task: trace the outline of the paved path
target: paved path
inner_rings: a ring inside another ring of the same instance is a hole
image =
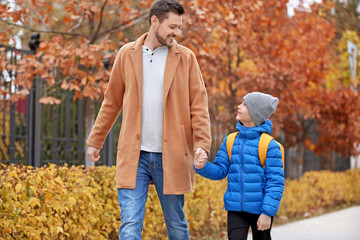
[[[279,226],[272,229],[272,240],[313,240],[317,239],[336,240],[360,240],[360,206],[356,206],[322,215]],[[250,233],[248,240],[252,239],[251,234]]]

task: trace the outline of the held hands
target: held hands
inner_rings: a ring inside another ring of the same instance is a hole
[[[205,166],[207,162],[208,156],[206,152],[206,151],[201,148],[195,148],[195,154],[194,165],[196,169],[201,169]]]
[[[88,145],[87,154],[88,156],[91,161],[94,162],[98,161],[100,158],[100,154],[99,156],[100,150],[101,149],[97,149],[93,147],[89,146]]]
[[[271,222],[271,217],[267,216],[263,214],[261,214],[258,219],[257,224],[257,229],[260,231],[264,231],[270,228]]]

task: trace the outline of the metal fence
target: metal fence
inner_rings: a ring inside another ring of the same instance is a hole
[[[85,143],[84,104],[83,100],[72,101],[73,94],[69,91],[59,90],[56,97],[61,99],[61,104],[55,105],[46,105],[39,103],[39,99],[43,96],[45,90],[48,86],[39,76],[35,76],[33,80],[29,95],[17,102],[12,102],[8,100],[14,93],[21,90],[15,86],[13,82],[17,74],[12,70],[4,70],[0,75],[1,88],[9,93],[9,95],[0,97],[0,161],[4,163],[15,163],[35,166],[39,167],[49,162],[59,164],[80,165],[85,164]],[[121,119],[118,120],[105,142],[104,147],[101,153],[102,159],[96,164],[112,165],[115,163],[116,155],[116,148],[118,135],[121,124]],[[10,64],[14,65],[26,55],[35,54],[40,42],[38,33],[31,36],[29,44],[31,50],[25,50],[4,46],[0,46],[5,49],[5,55]],[[94,102],[96,110],[100,108],[100,102]]]
[[[23,99],[17,102],[13,102],[9,101],[9,97],[20,90],[13,84],[17,73],[12,70],[0,72],[0,87],[9,93],[8,97],[0,96],[0,162],[5,163],[13,163],[29,165],[39,167],[48,163],[75,165],[85,165],[85,100],[72,100],[74,94],[69,90],[55,89],[53,96],[61,100],[61,104],[47,105],[39,103],[39,99],[45,94],[45,89],[49,88],[46,82],[42,80],[40,76],[34,76],[29,94]],[[100,154],[101,158],[95,165],[106,165],[110,166],[116,164],[116,154],[119,132],[120,132],[122,115],[121,113],[105,141]],[[5,48],[6,57],[10,64],[14,65],[25,56],[35,54],[40,43],[38,34],[33,34],[29,43],[30,50],[25,50],[4,46],[0,46],[1,48]],[[209,158],[211,162],[215,158],[216,153],[224,138],[229,132],[223,124],[213,124],[211,129],[213,137],[212,147]],[[95,116],[100,108],[101,102],[94,102]],[[62,79],[61,72],[57,78]]]

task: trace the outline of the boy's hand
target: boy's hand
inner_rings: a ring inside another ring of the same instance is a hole
[[[195,150],[195,154],[194,165],[196,169],[201,169],[206,165],[208,156],[206,152],[201,148],[196,148]]]
[[[260,231],[264,231],[270,228],[271,222],[271,217],[267,216],[263,214],[261,214],[258,219],[257,224],[257,229]]]

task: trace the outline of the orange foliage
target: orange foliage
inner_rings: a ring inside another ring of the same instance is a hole
[[[18,73],[14,83],[17,87],[29,89],[36,74],[46,81],[49,89],[48,94],[51,95],[52,90],[68,89],[75,92],[74,99],[86,97],[93,99],[99,99],[105,91],[109,77],[111,64],[114,60],[117,48],[124,44],[117,36],[121,39],[126,34],[126,30],[136,24],[133,20],[144,21],[144,7],[148,7],[152,1],[148,0],[137,3],[130,1],[103,0],[99,1],[83,1],[65,0],[51,1],[34,0],[30,1],[17,1],[16,7],[11,7],[12,3],[5,1],[0,3],[0,16],[7,25],[7,32],[10,34],[15,25],[26,32],[40,32],[42,36],[41,43],[36,55],[27,56],[15,64],[8,62],[4,56],[6,55],[5,48],[0,48],[0,71],[14,69]],[[59,103],[52,96],[45,96],[42,103]],[[0,44],[8,44],[9,39],[6,34],[0,34]],[[17,100],[20,93],[14,93],[12,99]],[[11,35],[15,35],[18,31],[13,31]]]
[[[360,112],[357,95],[342,86],[340,81],[331,90],[326,88],[326,78],[335,62],[331,55],[331,42],[334,36],[334,26],[324,18],[323,8],[329,9],[328,1],[313,5],[311,11],[297,11],[295,16],[290,18],[286,12],[287,0],[250,1],[242,0],[223,1],[219,0],[192,0],[184,2],[186,12],[181,43],[191,48],[196,53],[209,92],[210,110],[213,122],[227,124],[227,128],[232,128],[235,124],[235,108],[242,100],[243,95],[251,91],[263,91],[279,97],[280,101],[278,108],[273,117],[275,135],[281,132],[285,135],[285,147],[300,145],[314,149],[318,152],[336,151],[346,155],[356,154],[355,146],[360,143],[358,120]],[[91,1],[60,0],[52,2],[36,0],[28,1],[18,1],[14,9],[8,1],[0,2],[0,16],[8,26],[4,34],[0,34],[0,44],[5,43],[19,32],[14,25],[26,32],[40,31],[43,37],[37,56],[29,56],[14,64],[6,61],[4,49],[0,48],[0,70],[16,70],[18,74],[14,84],[21,89],[29,89],[35,73],[45,79],[49,88],[49,98],[53,90],[68,89],[75,92],[74,98],[100,99],[106,88],[110,69],[105,68],[112,63],[117,49],[130,39],[136,38],[138,34],[129,27],[139,22],[145,22],[146,10],[153,1],[119,1],[113,0]],[[311,139],[309,135],[313,125],[318,129],[319,139]],[[21,98],[15,94],[12,98],[17,99]],[[29,9],[37,9],[37,14]],[[24,90],[17,95],[25,95]]]
[[[242,96],[251,91],[260,91],[272,94],[280,98],[280,102],[277,110],[272,118],[276,134],[282,132],[285,136],[284,142],[286,147],[299,145],[310,147],[319,153],[331,151],[339,152],[347,156],[355,153],[355,145],[360,143],[359,132],[359,126],[356,121],[360,116],[360,112],[357,95],[340,84],[331,90],[326,89],[326,77],[335,61],[331,55],[331,42],[334,37],[334,28],[332,24],[323,18],[322,8],[330,6],[323,4],[312,5],[312,11],[298,11],[294,17],[289,17],[286,12],[286,0],[252,1],[222,1],[218,0],[208,1],[199,0],[189,5],[191,13],[186,22],[183,43],[193,49],[197,54],[199,61],[209,93],[211,114],[214,122],[227,123],[230,129],[235,125],[235,108],[242,100]],[[310,126],[318,127],[319,141],[310,139]],[[339,99],[335,100],[337,94]]]

